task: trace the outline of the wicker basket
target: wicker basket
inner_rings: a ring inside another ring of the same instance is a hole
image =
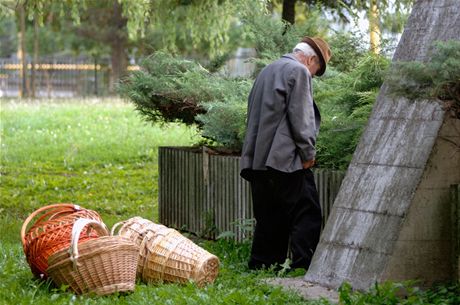
[[[118,234],[122,236],[128,237],[136,242],[140,246],[139,255],[138,275],[144,282],[166,282],[185,283],[191,280],[195,282],[198,286],[202,286],[208,283],[213,283],[218,274],[219,262],[217,257],[202,248],[198,246],[175,230],[138,217],[134,217],[122,223],[115,225],[112,229],[112,235],[118,226],[122,224]]]
[[[30,214],[23,224],[21,231],[21,236],[24,252],[28,263],[34,275],[40,278],[47,278],[46,270],[48,266],[48,257],[57,251],[70,245],[71,233],[72,227],[76,220],[80,218],[87,218],[103,222],[98,213],[94,211],[82,208],[80,206],[68,203],[55,204],[42,207]],[[94,230],[88,234],[82,237],[82,241],[99,237]],[[36,221],[29,227],[32,220]]]
[[[111,235],[115,235],[115,233],[118,227],[120,228],[117,234],[130,239],[134,241],[139,247],[139,259],[137,271],[137,277],[142,279],[142,275],[144,267],[145,259],[148,255],[148,249],[145,245],[145,242],[154,238],[155,236],[155,232],[164,227],[163,225],[159,225],[152,222],[146,219],[139,217],[133,217],[126,221],[117,223],[113,226],[111,231]]]
[[[75,222],[72,232],[72,237],[70,249],[63,249],[50,256],[49,261],[49,266],[47,271],[53,281],[59,286],[64,285],[68,285],[72,291],[78,294],[88,294],[105,295],[117,292],[122,292],[133,291],[135,287],[136,271],[139,255],[139,247],[132,241],[126,238],[119,236],[108,236],[108,230],[103,223],[88,219],[80,219]],[[78,242],[82,230],[88,225],[96,229],[101,237],[81,242]]]

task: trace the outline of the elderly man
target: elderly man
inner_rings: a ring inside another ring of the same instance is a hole
[[[321,225],[321,211],[313,175],[310,169],[315,163],[315,145],[320,123],[320,113],[312,98],[312,77],[316,75],[320,76],[324,73],[331,54],[329,46],[323,39],[316,37],[306,37],[295,46],[292,53],[283,56],[263,69],[255,81],[248,99],[248,115],[247,130],[241,158],[241,176],[250,181],[253,201],[253,207],[256,224],[249,265],[252,270],[282,264],[286,261],[289,244],[292,255],[291,268],[308,268],[314,251],[319,240]]]

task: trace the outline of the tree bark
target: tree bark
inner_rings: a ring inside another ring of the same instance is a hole
[[[282,17],[283,20],[292,25],[293,24],[295,23],[295,8],[296,0],[283,0]]]
[[[128,62],[128,57],[126,53],[127,37],[126,29],[127,23],[127,19],[122,16],[122,10],[121,6],[118,1],[114,1],[113,8],[112,30],[110,34],[111,48],[111,64],[112,68],[111,73],[110,90],[113,91],[116,83],[124,76],[127,70]]]
[[[368,19],[369,21],[370,41],[370,49],[373,53],[378,54],[380,53],[380,42],[381,36],[379,16],[379,11],[377,1],[379,0],[370,0],[369,17]]]
[[[23,4],[19,3],[17,7],[17,13],[19,20],[19,27],[20,29],[18,33],[18,42],[19,40],[18,49],[18,53],[17,55],[20,62],[20,73],[21,85],[19,89],[19,97],[27,97],[29,94],[29,84],[27,76],[27,63],[26,59],[25,40],[26,25],[25,22],[25,10]]]
[[[36,71],[38,63],[39,51],[39,33],[38,16],[36,15],[34,19],[34,51],[32,64],[31,71],[31,97],[34,98],[36,97],[36,86],[37,88],[36,79]]]
[[[127,55],[125,51],[126,46],[124,42],[119,40],[115,40],[111,46],[111,65],[112,69],[111,74],[110,90],[113,91],[117,82],[124,76],[127,70],[128,61],[127,59]]]

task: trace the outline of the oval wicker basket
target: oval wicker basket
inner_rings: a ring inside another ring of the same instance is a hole
[[[40,278],[47,278],[46,270],[48,266],[48,257],[57,251],[70,245],[71,237],[71,232],[73,225],[77,219],[82,218],[94,219],[102,222],[101,218],[97,212],[80,207],[80,206],[68,203],[63,203],[59,204],[54,204],[42,207],[30,214],[23,224],[21,230],[21,238],[24,252],[28,263],[34,275]],[[82,236],[82,240],[86,240],[99,237],[94,230],[89,234]],[[29,227],[32,220],[36,221]]]
[[[124,222],[116,224],[112,229],[113,235],[117,227],[121,225],[118,234],[127,237],[136,242],[140,246],[139,253],[139,262],[137,272],[139,277],[145,282],[164,282],[185,283],[192,280],[199,286],[214,282],[218,274],[219,260],[216,256],[203,249],[175,230],[162,225],[156,224],[140,217],[134,217]]]
[[[77,294],[88,294],[105,295],[117,292],[124,292],[133,291],[135,287],[136,271],[139,255],[139,248],[133,241],[121,236],[108,236],[108,230],[104,223],[88,219],[78,219],[73,226],[71,243],[69,249],[62,249],[49,257],[49,266],[47,270],[48,273],[57,286],[68,285],[73,292]],[[78,242],[82,230],[88,226],[94,227],[101,237],[84,241]]]

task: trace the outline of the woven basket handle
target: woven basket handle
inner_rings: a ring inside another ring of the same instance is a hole
[[[74,224],[72,229],[72,233],[71,242],[69,250],[70,255],[70,259],[73,263],[74,269],[77,267],[79,254],[78,251],[78,242],[80,238],[81,233],[85,227],[89,225],[96,230],[99,234],[99,236],[108,236],[109,234],[108,229],[104,223],[95,220],[83,218],[79,218]]]
[[[113,225],[113,226],[110,233],[112,236],[117,235],[121,235],[121,231],[126,227],[128,227],[134,223],[138,221],[143,218],[136,216],[127,220],[119,222]],[[121,227],[118,232],[116,235],[115,233],[117,229],[121,224]]]
[[[123,221],[116,223],[113,225],[111,230],[110,233],[111,236],[119,235],[120,233],[119,231],[116,235],[115,233],[117,228],[121,225],[122,225],[122,226],[128,222],[128,220],[124,221]]]
[[[21,238],[23,245],[26,243],[25,236],[27,227],[31,220],[35,217],[40,213],[47,210],[54,208],[70,208],[75,210],[79,210],[82,208],[77,205],[72,204],[68,203],[61,203],[57,204],[54,204],[42,207],[38,209],[28,216],[24,222],[21,229]]]

